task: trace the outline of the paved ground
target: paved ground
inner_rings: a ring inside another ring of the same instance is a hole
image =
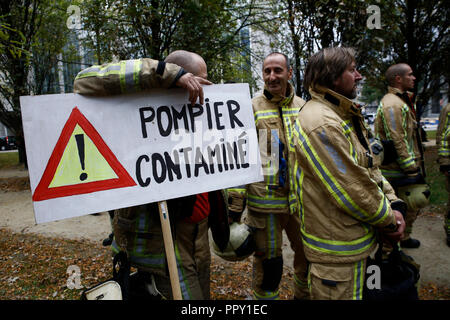
[[[35,223],[30,191],[8,192],[0,191],[0,228],[7,228],[20,233],[35,233],[72,239],[87,239],[97,241],[101,241],[108,236],[110,229],[109,215],[105,212],[96,216],[90,215],[37,225]],[[413,237],[419,239],[422,243],[421,248],[404,250],[421,264],[421,281],[433,283],[450,287],[450,248],[446,246],[443,225],[443,218],[440,214],[435,216],[423,215],[418,217],[414,226]],[[0,179],[8,177],[28,177],[28,172],[24,170],[7,171],[0,170]],[[286,237],[284,237],[284,256],[286,265],[291,267],[293,255]]]

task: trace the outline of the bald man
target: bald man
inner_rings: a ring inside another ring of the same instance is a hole
[[[389,67],[385,73],[388,84],[388,92],[382,99],[378,108],[375,124],[375,130],[378,137],[383,143],[385,147],[384,154],[384,161],[381,167],[382,174],[394,188],[398,196],[408,204],[408,211],[406,217],[406,225],[405,236],[400,245],[406,248],[416,248],[420,247],[420,241],[410,237],[413,225],[419,210],[427,201],[429,194],[413,191],[425,185],[424,176],[423,155],[422,142],[418,127],[416,111],[413,95],[410,91],[414,89],[415,77],[410,66],[404,63],[399,63]]]
[[[199,99],[203,105],[203,93],[202,84],[212,84],[207,79],[207,66],[202,57],[192,52],[179,50],[172,53],[163,61],[150,59],[128,60],[89,68],[80,72],[75,79],[74,92],[89,95],[111,95],[139,91],[154,88],[171,88],[177,86],[189,90],[189,100],[193,104]],[[171,200],[167,201],[171,222],[182,298],[200,300],[210,298],[210,264],[211,260],[208,236],[209,223],[214,226],[212,219],[221,216],[224,221],[228,221],[224,199],[220,190]],[[139,270],[132,283],[128,298],[133,298],[137,295],[142,295],[152,298],[151,294],[168,298],[172,298],[171,286],[165,256],[164,244],[159,216],[157,202],[116,210],[113,221],[114,237],[112,246],[113,253],[126,252],[131,265]],[[226,233],[228,229],[211,227],[213,234],[219,232]],[[136,293],[136,285],[142,288],[153,288],[144,292]],[[219,237],[226,238],[226,235],[216,235]]]

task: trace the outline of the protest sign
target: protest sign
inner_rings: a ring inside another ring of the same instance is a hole
[[[22,116],[32,195],[36,222],[40,223],[169,199],[246,184],[262,180],[261,164],[248,84],[228,84],[204,86],[205,101],[203,105],[189,105],[187,92],[181,89],[157,90],[137,94],[106,97],[89,97],[76,94],[65,94],[21,97]]]

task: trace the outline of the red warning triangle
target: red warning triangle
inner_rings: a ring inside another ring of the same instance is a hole
[[[99,191],[125,187],[136,186],[135,182],[124,168],[109,148],[96,130],[80,111],[76,106],[72,111],[54,148],[41,179],[32,197],[33,201],[40,201],[55,198],[95,192]],[[68,185],[54,186],[50,186],[53,180],[64,153],[77,125],[81,128],[84,133],[89,137],[95,147],[115,174],[114,178],[95,181],[73,183]]]

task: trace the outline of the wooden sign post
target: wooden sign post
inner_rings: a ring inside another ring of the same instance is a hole
[[[172,291],[173,300],[182,300],[177,266],[173,241],[170,224],[168,209],[166,201],[162,201],[158,203],[163,237],[166,256],[169,272]]]

